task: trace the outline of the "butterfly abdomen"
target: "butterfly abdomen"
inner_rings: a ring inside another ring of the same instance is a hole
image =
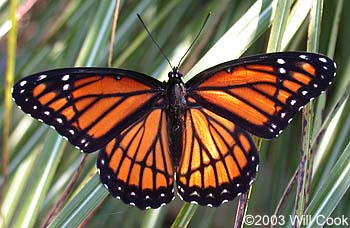
[[[167,109],[168,126],[169,146],[172,157],[173,163],[175,167],[178,166],[182,152],[182,148],[183,140],[182,136],[184,127],[184,114],[186,110],[187,106],[185,96],[186,96],[186,92],[185,88],[184,83],[181,79],[182,75],[175,67],[169,74],[169,80],[167,86],[166,93],[167,105]]]

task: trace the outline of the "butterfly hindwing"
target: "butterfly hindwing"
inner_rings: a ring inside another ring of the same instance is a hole
[[[106,147],[100,151],[97,161],[97,166],[99,170],[101,181],[108,189],[113,196],[119,198],[128,204],[134,205],[141,209],[156,208],[171,201],[174,197],[173,180],[174,173],[170,156],[165,111],[161,109],[154,109],[137,121],[108,143]]]
[[[104,68],[64,68],[66,69],[53,70],[32,75],[21,80],[16,83],[13,90],[13,97],[18,106],[25,112],[53,127],[73,144],[85,152],[92,152],[102,147],[110,140],[132,123],[143,115],[160,99],[160,95],[163,89],[163,84],[157,80],[145,75],[136,72],[118,69]]]
[[[183,137],[184,147],[181,161],[177,170],[177,183],[178,193],[182,199],[188,202],[195,202],[201,205],[214,206],[216,207],[223,203],[231,200],[240,194],[246,192],[255,177],[258,167],[259,157],[255,146],[249,134],[244,131],[234,123],[202,107],[190,108],[185,115],[185,128]]]
[[[327,89],[335,75],[336,71],[335,63],[327,57],[319,54],[299,52],[286,52],[282,53],[274,53],[254,56],[233,61],[221,64],[200,73],[185,84],[188,91],[188,95],[197,101],[198,105],[202,106],[234,122],[246,130],[260,137],[267,138],[272,138],[277,136],[284,129],[299,110],[312,99]]]

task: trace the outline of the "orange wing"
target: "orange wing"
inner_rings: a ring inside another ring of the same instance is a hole
[[[169,151],[166,118],[165,110],[155,109],[126,129],[114,139],[110,141],[104,149],[100,151],[97,161],[97,166],[99,170],[101,181],[114,197],[120,198],[126,203],[136,206],[141,209],[156,208],[171,201],[174,197],[173,181],[173,169]]]
[[[232,122],[204,108],[198,107],[187,110],[185,117],[185,126],[183,139],[184,143],[184,147],[181,161],[177,170],[177,185],[179,197],[186,201],[203,205],[212,206],[216,207],[223,203],[233,199],[240,194],[246,192],[255,177],[258,167],[259,158],[256,147],[248,134]]]
[[[118,69],[106,68],[64,68],[66,69],[53,70],[32,75],[21,80],[14,85],[13,95],[14,99],[17,104],[23,111],[55,128],[60,134],[67,138],[72,144],[86,152],[92,152],[102,147],[116,135],[145,114],[150,111],[150,108],[156,105],[161,105],[161,94],[164,89],[162,83],[157,80],[145,75],[136,72]]]
[[[218,65],[202,72],[186,83],[189,99],[195,99],[198,104],[234,122],[244,129],[260,137],[267,138],[272,138],[280,134],[300,109],[311,100],[327,89],[336,73],[335,63],[327,57],[319,54],[298,52],[281,52],[254,56],[236,60]]]

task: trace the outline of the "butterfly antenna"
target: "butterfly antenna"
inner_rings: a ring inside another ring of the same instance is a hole
[[[148,29],[141,17],[137,12],[137,15],[143,26],[147,32],[149,36],[152,40],[155,45],[156,45],[160,52],[169,64],[172,69],[173,69],[173,67],[170,61],[163,51],[162,49],[153,37],[151,33]]]
[[[189,47],[185,53],[181,58],[177,66],[179,67],[181,63],[184,58],[188,53],[194,44],[195,44],[199,37],[207,22],[211,14],[210,12],[209,12],[204,22],[201,27],[201,28],[194,39]]]

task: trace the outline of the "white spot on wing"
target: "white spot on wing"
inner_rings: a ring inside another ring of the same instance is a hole
[[[302,55],[298,56],[302,59],[308,60],[307,59],[309,58],[305,55]]]
[[[318,59],[322,62],[326,63],[327,61],[327,59],[323,57],[321,57]]]
[[[285,74],[286,73],[286,69],[284,68],[279,68],[279,72],[282,74]]]
[[[27,81],[23,80],[25,81],[21,81],[20,84],[20,86],[23,86],[27,84]]]
[[[46,75],[40,75],[37,80],[38,81],[39,81],[46,78],[48,76]]]
[[[69,89],[69,84],[65,84],[62,89],[64,90],[64,91]]]
[[[192,191],[194,192],[190,193],[191,196],[195,195],[193,196],[199,196],[199,193],[197,191]]]
[[[223,189],[221,193],[219,194],[223,194],[228,193],[230,192],[226,189]]]
[[[277,58],[277,63],[281,64],[285,64],[286,63],[285,60],[284,60],[280,58],[278,60]]]
[[[69,75],[65,75],[62,77],[62,81],[66,81],[69,80],[70,75],[69,77]]]

